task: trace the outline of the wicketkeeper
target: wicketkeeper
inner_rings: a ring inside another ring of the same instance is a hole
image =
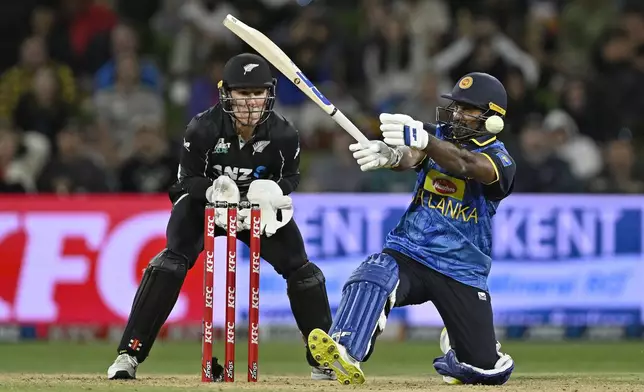
[[[292,201],[288,195],[297,188],[299,181],[300,142],[297,130],[285,119],[273,111],[276,81],[272,76],[269,65],[262,57],[252,54],[241,54],[230,59],[225,66],[219,89],[220,103],[193,118],[186,128],[177,180],[169,192],[173,206],[167,229],[167,245],[148,265],[134,299],[128,322],[117,350],[118,356],[108,370],[108,379],[135,379],[138,365],[146,359],[161,328],[174,306],[187,273],[194,265],[204,246],[203,238],[205,206],[208,201],[238,202],[243,199],[260,205],[262,218],[261,256],[286,280],[286,288],[295,320],[304,338],[315,328],[328,331],[331,324],[331,315],[322,271],[308,259],[302,237],[293,217]],[[238,213],[238,239],[249,245],[250,212],[246,208]],[[334,371],[316,364],[307,348],[306,357],[312,367],[311,378],[318,380],[335,379]],[[216,236],[226,236],[227,209],[216,209]]]

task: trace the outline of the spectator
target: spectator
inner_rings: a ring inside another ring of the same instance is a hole
[[[170,153],[168,143],[161,131],[160,127],[152,121],[144,121],[139,125],[135,136],[132,155],[123,165],[120,170],[120,190],[124,192],[151,193],[160,193],[167,192],[171,184],[175,181],[178,168],[178,161]]]
[[[644,193],[644,182],[640,179],[644,178],[644,172],[642,169],[642,162],[637,160],[630,138],[619,138],[609,142],[606,146],[605,153],[606,166],[600,176],[591,182],[589,189],[592,192],[607,193],[628,193],[632,194],[639,193]]]
[[[44,41],[38,37],[30,37],[22,43],[20,54],[20,62],[16,65],[5,72],[0,78],[0,117],[7,119],[11,119],[14,110],[19,101],[20,97],[31,89],[33,84],[33,78],[37,70],[44,67],[49,67],[54,71],[59,81],[61,94],[64,101],[69,104],[74,104],[76,99],[76,87],[73,74],[69,67],[51,60],[48,57]]]
[[[577,126],[571,116],[562,110],[557,109],[548,113],[544,121],[544,127],[545,131],[551,133],[547,140],[556,146],[556,153],[559,158],[568,164],[573,175],[579,180],[585,182],[599,174],[603,167],[601,152],[598,146],[590,137],[580,134]]]
[[[515,133],[522,129],[528,117],[533,113],[538,113],[542,111],[536,99],[535,89],[527,85],[522,72],[517,67],[510,67],[504,78],[504,82],[508,97],[508,112],[506,116],[506,126],[504,129],[505,134],[512,132]]]
[[[561,14],[560,20],[561,30],[559,42],[559,47],[562,63],[565,63],[569,69],[574,69],[578,71],[587,68],[590,53],[593,45],[604,31],[615,21],[617,14],[616,3],[611,1],[601,0],[571,0],[566,3]]]
[[[18,144],[19,137],[17,133],[5,128],[0,128],[0,193],[25,193],[29,185],[25,184],[31,182],[29,178],[25,178],[24,173],[15,169],[14,162],[19,145]]]
[[[165,19],[178,17],[182,23],[175,35],[171,37],[173,44],[169,61],[169,72],[171,77],[180,79],[176,82],[183,84],[192,71],[192,64],[203,64],[210,54],[209,48],[223,44],[240,46],[240,44],[235,35],[229,32],[222,23],[227,14],[239,15],[237,10],[230,1],[209,0],[190,0],[172,3],[168,1],[161,14],[166,14]]]
[[[438,50],[442,37],[448,33],[452,23],[448,7],[445,0],[406,0],[402,5],[404,15],[406,20],[410,27],[409,29],[412,45],[412,57],[415,71],[425,71],[429,66],[429,60]]]
[[[332,136],[332,150],[330,154],[326,154],[312,158],[307,171],[303,177],[303,181],[298,190],[304,192],[358,192],[362,190],[362,184],[365,179],[364,174],[356,164],[348,148],[349,144],[354,143],[350,136],[344,132],[335,132]]]
[[[444,85],[439,85],[441,81],[433,72],[427,72],[415,89],[416,93],[411,93],[403,98],[398,104],[394,104],[391,108],[381,107],[383,112],[398,113],[404,113],[409,115],[413,118],[428,122],[435,122],[436,108],[450,103],[439,96],[446,91],[451,90],[452,86]]]
[[[71,112],[70,105],[63,100],[59,83],[54,72],[51,68],[40,68],[34,76],[32,90],[26,93],[21,97],[15,110],[14,109],[13,122],[16,127],[24,131],[35,131],[47,137],[51,146],[55,148],[56,135],[64,126]]]
[[[56,19],[56,15],[53,9],[49,7],[45,6],[38,6],[31,12],[31,33],[35,36],[47,41],[54,27]]]
[[[94,73],[93,65],[86,60],[93,58],[87,53],[91,43],[97,36],[110,30],[114,27],[117,21],[117,15],[102,2],[97,2],[93,0],[61,0],[59,16],[56,24],[50,36],[50,44],[52,48],[52,56],[58,60],[70,65],[78,76],[90,75]]]
[[[633,46],[637,46],[644,45],[644,7],[641,5],[633,5],[635,6],[626,7],[622,13],[619,25],[624,28]]]
[[[120,58],[126,56],[132,56],[139,57],[139,37],[133,27],[121,22],[108,33],[102,35],[96,40],[92,44],[91,52],[94,57],[93,61],[100,66],[95,75],[94,82],[95,89],[100,90],[111,87],[116,83],[116,73],[117,63]],[[143,58],[139,58],[140,70],[140,80],[141,84],[155,90],[160,92],[162,87],[162,79],[161,72],[153,62]],[[103,50],[99,41],[105,37],[111,48],[111,57],[109,49]]]
[[[224,50],[219,50],[215,47],[205,67],[205,72],[193,80],[190,92],[190,96],[187,108],[187,120],[210,107],[216,105],[219,101],[219,96],[218,83],[223,77],[223,68],[228,58],[220,52],[227,52]]]
[[[594,117],[594,124],[603,129],[599,130],[612,139],[621,126],[625,125],[625,118],[629,111],[626,107],[634,97],[626,95],[635,80],[635,73],[632,67],[633,48],[626,32],[621,29],[611,29],[602,34],[593,53],[593,63],[596,70],[602,77],[593,81],[591,95],[595,99],[591,100]],[[620,123],[616,125],[616,117]],[[611,127],[613,129],[605,129]]]
[[[87,148],[83,141],[81,126],[76,122],[71,122],[56,135],[58,155],[48,163],[38,180],[38,191],[43,192],[61,194],[104,192],[108,191],[108,181],[105,171],[92,159],[87,154]]]
[[[502,32],[489,15],[481,13],[476,15],[473,26],[470,30],[465,31],[463,36],[438,53],[433,60],[433,64],[437,73],[448,75],[452,81],[465,74],[472,71],[487,72],[501,80],[511,66],[520,69],[528,86],[532,87],[538,85],[540,68],[536,60],[522,49],[509,37]]]
[[[548,138],[543,129],[540,121],[531,119],[525,125],[519,136],[519,149],[518,154],[513,154],[517,168],[515,178],[514,190],[518,192],[541,193],[565,193],[582,191],[582,184],[574,177],[568,164],[556,155],[556,142]]]
[[[611,105],[611,102],[604,101],[604,97],[590,96],[588,84],[584,79],[578,77],[576,78],[571,78],[565,81],[560,100],[559,107],[572,117],[572,118],[577,125],[581,133],[587,135],[596,141],[600,142],[605,140],[613,129],[610,123],[603,126],[600,122],[600,117],[604,114],[599,112],[604,111],[604,105]],[[610,116],[614,118],[614,110]]]
[[[329,43],[331,35],[325,19],[321,16],[304,13],[293,22],[284,43],[284,51],[289,55],[311,82],[323,91],[327,83],[333,84],[333,63],[337,62],[333,55],[334,48]],[[276,75],[280,92],[277,96],[277,104],[283,107],[290,107],[297,110],[303,105],[307,105],[310,101],[290,80],[280,73]]]
[[[396,96],[403,96],[409,91],[414,89],[415,77],[413,65],[413,44],[407,24],[401,18],[391,15],[382,22],[379,29],[367,45],[363,59],[363,66],[365,70],[372,104],[378,106]]]
[[[139,77],[140,73],[137,58],[133,55],[119,57],[117,64],[117,79],[114,86],[97,92],[94,97],[95,106],[99,121],[100,130],[104,138],[103,142],[113,144],[119,152],[119,159],[126,159],[130,154],[135,133],[134,121],[139,117],[153,118],[160,123],[164,120],[164,109],[163,102],[158,94],[142,84]],[[110,166],[119,164],[121,162],[110,162]]]
[[[2,122],[0,125],[0,177],[2,183],[1,187],[8,191],[35,192],[36,190],[35,180],[40,173],[45,163],[49,157],[49,148],[48,143],[45,137],[35,132],[26,132],[20,133],[11,128],[8,123]]]

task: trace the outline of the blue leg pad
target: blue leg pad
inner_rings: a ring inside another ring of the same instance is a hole
[[[395,290],[399,281],[398,266],[394,258],[387,254],[380,253],[372,255],[355,270],[343,287],[341,302],[335,316],[330,332],[331,337],[347,349],[348,353],[356,360],[363,361],[369,350],[372,343],[372,339],[377,332],[379,325],[382,330],[386,321],[386,315],[385,308],[391,308],[395,299]]]

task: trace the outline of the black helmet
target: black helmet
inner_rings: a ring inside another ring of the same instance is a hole
[[[443,126],[445,136],[454,140],[460,140],[478,137],[490,134],[485,128],[485,120],[493,115],[504,117],[507,109],[507,94],[505,88],[497,78],[485,73],[473,72],[462,77],[455,85],[451,93],[440,96],[453,102],[447,107],[437,107],[436,118],[438,123]],[[460,121],[454,121],[453,117],[457,104],[478,108],[484,111],[475,118],[479,120],[477,128],[468,127]]]
[[[266,120],[272,112],[275,101],[275,90],[276,80],[272,75],[270,67],[268,63],[265,59],[258,55],[250,53],[244,53],[233,57],[225,64],[223,72],[223,79],[218,83],[219,93],[219,98],[224,112],[230,114],[234,121],[241,121],[235,116],[233,108],[237,105],[245,105],[248,98],[244,98],[232,99],[231,90],[240,89],[257,89],[266,88],[268,92],[264,107],[261,108],[260,120],[254,125],[258,125]],[[251,114],[258,111],[254,109],[249,109],[249,120]]]

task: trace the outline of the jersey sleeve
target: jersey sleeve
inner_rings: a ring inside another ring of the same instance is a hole
[[[198,117],[194,117],[188,125],[185,132],[180,157],[180,161],[178,173],[178,184],[183,192],[188,194],[193,199],[205,203],[206,201],[206,191],[213,181],[207,177],[208,167],[208,157],[213,142],[207,137],[208,133],[204,125],[200,122]]]
[[[493,164],[496,175],[496,180],[488,184],[484,184],[484,190],[485,196],[492,200],[501,200],[510,194],[512,190],[514,182],[514,178],[516,170],[516,166],[512,157],[504,150],[496,148],[491,148],[479,152],[488,159]]]
[[[280,156],[281,160],[279,170],[276,181],[283,191],[284,195],[288,195],[297,189],[300,181],[300,173],[299,169],[300,161],[300,140],[298,131],[293,127],[285,139],[283,145],[280,149]]]

